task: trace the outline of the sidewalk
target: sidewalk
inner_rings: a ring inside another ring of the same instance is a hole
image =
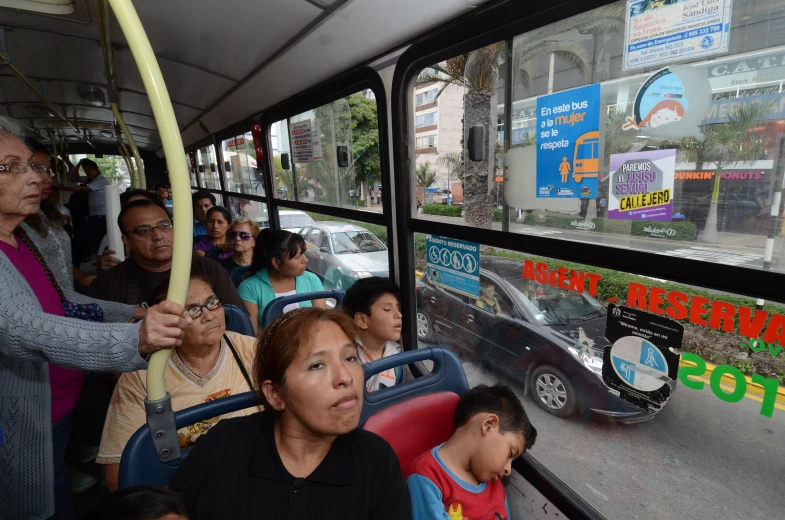
[[[596,232],[586,230],[553,228],[544,226],[534,226],[513,222],[510,225],[510,232],[515,233],[542,236],[583,242],[590,241],[597,244],[652,252],[662,254],[671,254],[675,251],[686,255],[685,251],[693,248],[698,252],[704,251],[711,252],[748,255],[749,259],[742,262],[747,267],[762,269],[763,257],[767,240],[767,236],[721,232],[717,243],[706,243],[698,241],[683,241]],[[782,252],[785,241],[782,237],[775,237],[772,271],[785,268],[785,261],[782,257]],[[418,218],[457,225],[465,225],[464,218],[419,214]],[[492,229],[502,231],[502,222],[493,222]],[[715,259],[702,259],[724,264],[722,257]],[[575,220],[583,220],[576,216]]]

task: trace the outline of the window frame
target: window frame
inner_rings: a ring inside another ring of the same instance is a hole
[[[782,300],[780,288],[785,281],[785,275],[773,272],[718,264],[605,245],[470,227],[415,218],[416,194],[412,185],[410,170],[414,163],[413,151],[416,133],[415,81],[421,71],[435,63],[498,42],[508,41],[517,36],[613,2],[606,0],[568,0],[556,6],[534,6],[532,10],[523,11],[507,4],[485,6],[447,26],[436,29],[410,46],[399,58],[394,75],[392,91],[392,122],[394,182],[402,192],[396,195],[396,214],[400,240],[398,260],[401,264],[401,295],[407,314],[404,320],[403,344],[416,346],[415,311],[414,233],[452,237],[525,253],[656,278],[742,295],[776,301]],[[511,20],[505,25],[499,27],[498,20]]]
[[[367,89],[373,91],[376,103],[379,134],[383,212],[379,213],[292,200],[282,200],[272,196],[267,199],[271,225],[276,229],[280,229],[278,218],[278,210],[292,209],[323,214],[329,216],[385,226],[389,237],[394,237],[395,230],[393,217],[392,176],[390,165],[387,95],[383,81],[375,70],[365,65],[339,75],[310,89],[266,110],[260,118],[263,135],[265,178],[272,186],[272,147],[270,132],[273,124],[343,98],[351,94]],[[396,249],[393,244],[388,244],[388,265],[391,278],[400,280]]]

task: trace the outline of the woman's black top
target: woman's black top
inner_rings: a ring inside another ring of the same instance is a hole
[[[389,444],[377,435],[358,429],[338,437],[320,465],[307,478],[295,478],[284,467],[275,444],[273,414],[263,412],[240,418],[222,420],[196,446],[178,470],[170,487],[182,493],[190,520],[220,519],[323,520],[400,520],[412,518],[410,498],[398,459]]]

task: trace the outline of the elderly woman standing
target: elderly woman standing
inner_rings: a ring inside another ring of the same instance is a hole
[[[22,140],[19,126],[11,119],[0,116],[0,427],[3,443],[0,459],[0,494],[3,498],[2,518],[48,518],[55,514],[66,519],[70,516],[70,501],[60,494],[66,502],[56,500],[53,442],[67,430],[60,421],[52,422],[52,392],[50,385],[49,362],[68,368],[95,371],[130,371],[146,367],[145,358],[158,349],[179,345],[190,319],[182,306],[168,301],[148,310],[141,324],[126,323],[135,318],[133,307],[107,307],[104,311],[104,320],[122,322],[117,324],[94,323],[65,317],[63,300],[72,294],[61,286],[49,265],[57,265],[58,259],[44,254],[49,250],[38,233],[28,233],[20,225],[24,219],[39,212],[42,176],[47,170],[45,164],[35,162],[31,152]]]

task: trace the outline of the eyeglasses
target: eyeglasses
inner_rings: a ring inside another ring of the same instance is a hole
[[[40,173],[44,173],[48,171],[48,166],[43,163],[31,163],[19,162],[17,163],[11,163],[0,165],[0,172],[19,173],[27,173],[28,168],[32,168],[35,172]]]
[[[248,232],[244,232],[230,231],[228,234],[228,239],[231,240],[235,240],[239,238],[242,241],[248,241],[252,238],[252,234]]]
[[[217,298],[215,297],[208,300],[205,304],[189,308],[188,312],[191,318],[194,319],[199,318],[203,313],[203,309],[207,309],[211,311],[214,311],[218,309],[222,306],[222,302]]]
[[[141,227],[130,231],[135,234],[141,238],[146,238],[152,234],[153,230],[157,230],[163,233],[167,233],[169,231],[173,228],[173,224],[170,222],[160,222],[158,225],[150,227]]]

